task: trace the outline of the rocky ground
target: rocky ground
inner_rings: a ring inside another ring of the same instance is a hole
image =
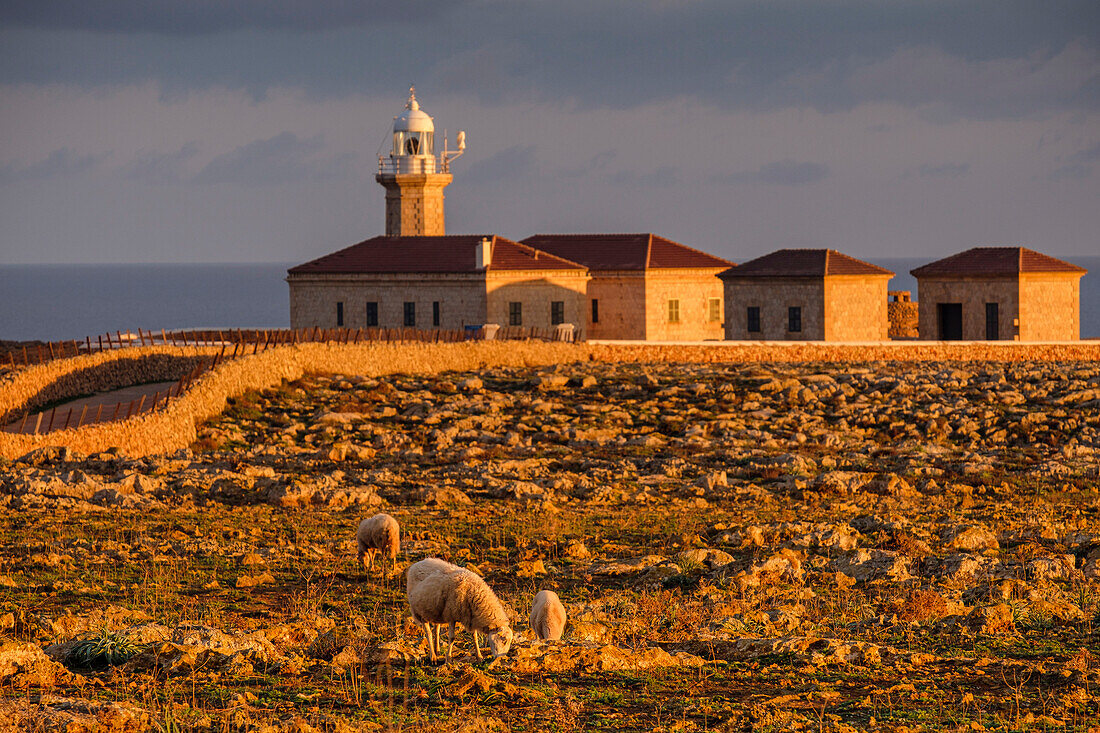
[[[45,731],[342,731],[386,729],[459,731],[1012,730],[1100,730],[1100,370],[1096,363],[787,365],[591,364],[544,370],[495,369],[430,378],[317,376],[236,400],[188,452],[146,459],[45,449],[0,467],[0,727]],[[517,641],[506,658],[478,663],[464,633],[452,664],[430,665],[408,613],[401,577],[356,568],[354,531],[359,519],[382,509],[397,517],[405,531],[401,564],[436,555],[477,570],[514,612]],[[556,589],[571,616],[563,643],[532,642],[525,621],[531,597],[541,588]]]

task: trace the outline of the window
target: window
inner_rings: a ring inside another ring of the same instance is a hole
[[[376,327],[379,325],[378,310],[378,302],[366,302],[366,327]]]
[[[668,302],[668,323],[680,323],[680,301],[677,299],[670,299]]]
[[[344,324],[343,302],[336,302],[336,325],[341,328]]]
[[[757,333],[761,331],[760,314],[760,308],[755,306],[747,308],[747,330],[751,333]]]
[[[433,301],[432,306],[432,325],[437,328],[440,324],[440,301]]]
[[[711,298],[707,300],[708,306],[708,322],[717,322],[721,321],[722,315],[722,303],[720,298]]]
[[[522,325],[522,302],[509,302],[509,326],[518,326]]]
[[[404,326],[409,327],[415,326],[416,324],[415,302],[404,302]]]
[[[788,332],[801,332],[802,328],[801,307],[788,307]]]
[[[985,303],[986,323],[986,340],[999,340],[999,303]]]
[[[591,301],[591,319],[592,323],[599,323],[599,303],[598,299],[593,298]]]
[[[551,325],[557,325],[565,322],[564,311],[564,301],[551,301]]]

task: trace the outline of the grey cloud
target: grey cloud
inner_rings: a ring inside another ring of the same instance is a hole
[[[920,166],[917,172],[918,176],[926,178],[955,178],[969,174],[970,168],[970,164],[954,164],[949,163],[935,166],[924,165]]]
[[[11,162],[0,166],[0,184],[20,181],[43,180],[72,175],[92,170],[105,156],[89,155],[79,155],[66,146],[53,151],[48,157],[24,167]]]
[[[1073,156],[1074,160],[1084,162],[1088,162],[1100,160],[1100,143],[1090,148],[1080,151]]]
[[[1051,181],[1078,180],[1088,178],[1092,172],[1092,166],[1076,163],[1057,168],[1047,177]]]
[[[354,154],[343,154],[326,159],[316,156],[324,147],[321,135],[303,139],[290,132],[284,132],[271,138],[251,142],[214,158],[193,177],[192,181],[201,184],[228,183],[246,186],[272,185],[347,176],[350,172],[350,164],[355,158]]]
[[[574,178],[581,177],[593,172],[605,170],[617,158],[617,152],[613,150],[605,150],[593,156],[587,161],[581,165],[560,170],[555,173],[556,176],[568,178]]]
[[[1100,109],[1100,4],[1092,0],[950,0],[943,2],[704,0],[688,3],[635,0],[560,0],[548,3],[423,0],[415,3],[331,1],[318,3],[202,0],[124,0],[105,10],[100,3],[17,1],[0,10],[0,81],[92,85],[154,81],[171,90],[222,85],[248,90],[259,97],[272,85],[301,87],[314,96],[387,92],[414,80],[438,93],[449,90],[492,104],[525,99],[566,100],[579,107],[628,107],[689,96],[728,110],[810,106],[825,110],[847,109],[869,100],[944,107],[947,115],[979,116],[1020,115],[1046,109]]]
[[[793,186],[815,183],[828,177],[830,172],[827,165],[813,162],[800,162],[787,159],[762,165],[757,171],[744,171],[711,178],[714,183],[727,184],[759,184]]]
[[[132,161],[121,169],[121,174],[125,179],[148,184],[163,184],[178,183],[186,177],[186,163],[198,153],[198,145],[194,142],[188,142],[177,151],[168,153],[146,152],[141,153]]]
[[[489,184],[519,178],[530,179],[536,167],[535,158],[536,145],[518,145],[503,149],[486,158],[473,163],[462,177],[465,183],[476,184]]]
[[[451,0],[311,0],[307,3],[296,0],[112,0],[108,3],[95,3],[84,0],[8,0],[0,6],[0,23],[18,27],[91,30],[100,32],[127,33],[145,32],[173,35],[216,33],[246,29],[275,29],[299,32],[346,26],[354,26],[393,22],[415,24],[438,18],[457,4]]]
[[[651,187],[666,187],[674,185],[678,182],[678,174],[676,168],[668,166],[663,166],[652,171],[646,172],[640,172],[632,170],[620,170],[608,178],[609,182],[616,185]]]

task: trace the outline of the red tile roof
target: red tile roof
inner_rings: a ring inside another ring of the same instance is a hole
[[[909,271],[916,277],[956,276],[983,277],[1009,276],[1030,272],[1052,272],[1087,273],[1085,269],[1059,259],[1022,247],[976,247]]]
[[[895,276],[892,271],[885,269],[830,249],[781,249],[732,268],[721,274],[722,279],[737,278],[770,277],[819,277],[838,275]]]
[[[422,273],[459,273],[476,271],[476,246],[484,237],[492,240],[492,252],[489,270],[584,270],[583,266],[565,259],[495,235],[448,235],[436,236],[375,237],[290,269],[289,274]]]
[[[521,241],[526,244],[582,264],[592,270],[638,270],[668,268],[729,268],[733,263],[668,239],[649,233],[634,234],[537,234]]]

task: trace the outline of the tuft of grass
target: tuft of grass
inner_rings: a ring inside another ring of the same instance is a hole
[[[70,666],[86,669],[96,669],[125,663],[139,652],[144,646],[131,640],[121,633],[104,628],[95,635],[77,640],[72,647],[66,657],[66,661]]]

